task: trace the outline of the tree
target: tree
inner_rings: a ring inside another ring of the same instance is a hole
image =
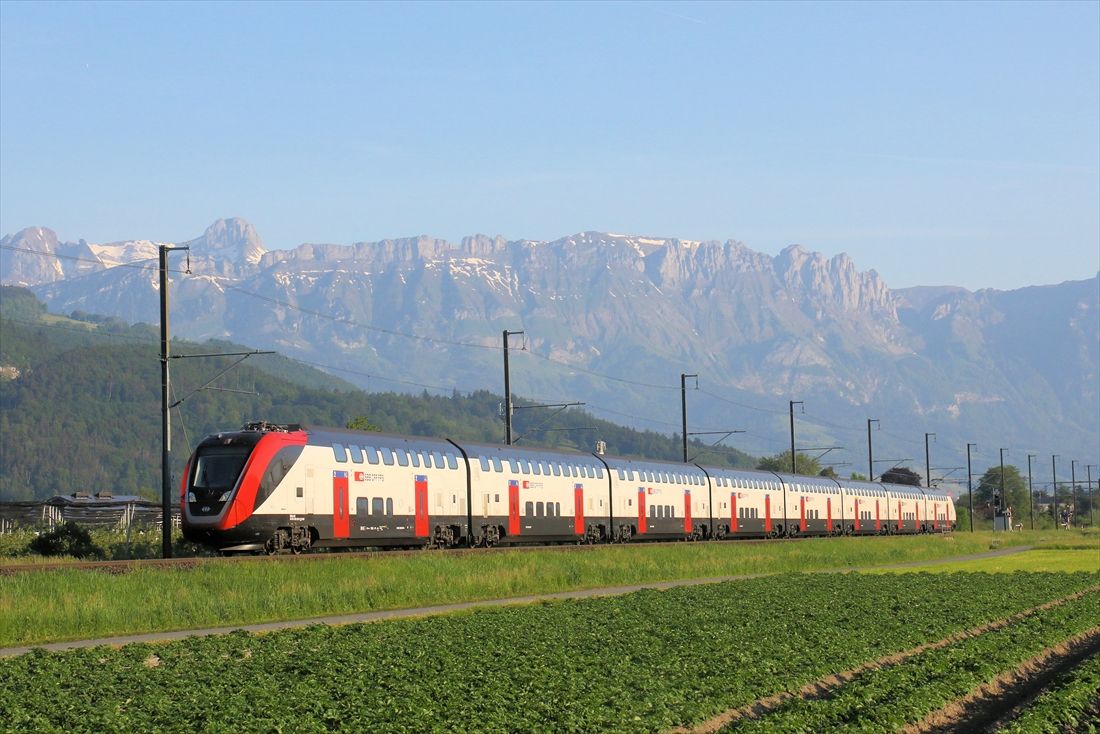
[[[756,469],[785,473],[789,473],[791,468],[791,453],[789,450],[773,456],[762,458],[758,464]],[[806,476],[814,476],[819,474],[822,468],[818,460],[803,453],[797,453],[796,458],[796,474]]]
[[[346,429],[369,432],[378,432],[382,430],[379,427],[369,421],[366,416],[359,415],[346,422]]]
[[[850,476],[850,480],[863,481],[867,481],[867,477],[859,472],[852,472]]]
[[[1012,508],[1014,516],[1018,519],[1028,517],[1030,502],[1026,479],[1022,478],[1018,468],[1012,465],[1004,465],[1004,479],[1005,497],[1001,498],[1001,471],[998,464],[986,470],[974,491],[975,514],[987,518],[992,518],[995,509]]]
[[[905,467],[895,467],[881,474],[881,481],[885,483],[901,484],[919,487],[923,485],[923,479],[919,473]]]
[[[835,470],[832,466],[828,466],[820,471],[819,476],[835,479],[839,478]]]

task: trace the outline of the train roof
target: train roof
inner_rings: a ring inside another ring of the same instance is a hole
[[[457,451],[454,444],[445,439],[376,432],[371,432],[320,426],[300,426],[306,432],[312,443],[327,444],[335,443],[382,447],[401,447],[417,449],[427,449],[437,451]]]
[[[778,482],[779,479],[776,474],[770,471],[762,470],[751,470],[723,467],[702,466],[701,468],[710,476],[751,481],[757,481]]]
[[[546,460],[558,462],[569,462],[575,464],[602,467],[601,461],[593,454],[575,450],[565,449],[549,449],[545,448],[470,442],[455,442],[460,446],[472,457],[481,456],[497,456],[501,458],[520,458],[530,460]]]
[[[799,484],[826,488],[832,491],[839,491],[840,486],[836,481],[829,477],[819,476],[811,476],[782,473],[775,473],[786,485]]]
[[[705,470],[694,464],[686,464],[674,461],[666,461],[646,459],[603,456],[602,458],[611,469],[642,469],[648,471],[672,472],[701,477],[705,477]]]

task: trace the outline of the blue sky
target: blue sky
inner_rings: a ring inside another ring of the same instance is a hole
[[[0,2],[0,234],[35,225],[51,226],[63,238],[189,240],[217,217],[241,216],[253,222],[270,247],[291,247],[304,241],[345,243],[424,233],[453,239],[476,232],[546,240],[589,229],[700,239],[737,239],[770,254],[793,242],[830,254],[849,252],[861,269],[877,269],[892,287],[940,284],[1004,288],[1092,277],[1100,267],[1100,3],[706,3],[436,4],[24,3]]]

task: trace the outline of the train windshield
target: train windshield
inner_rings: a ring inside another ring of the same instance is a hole
[[[192,486],[193,490],[205,490],[209,492],[222,492],[230,490],[235,486],[252,449],[251,447],[237,446],[225,446],[221,447],[208,447],[201,450],[196,460],[196,465],[193,476]]]

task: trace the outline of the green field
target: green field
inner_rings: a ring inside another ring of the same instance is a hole
[[[764,543],[696,543],[602,547],[581,551],[537,549],[479,553],[431,552],[358,558],[332,554],[304,562],[286,558],[209,561],[189,570],[140,569],[117,575],[67,569],[0,576],[0,647],[114,635],[284,620],[680,579],[842,569],[931,560],[988,551],[992,537],[986,533],[946,536],[815,539]],[[994,538],[999,544],[1094,543],[1098,537],[1052,533],[1018,533]]]
[[[0,660],[0,720],[6,728],[47,732],[179,731],[422,732],[667,731],[875,659],[1018,613],[1100,583],[1100,574],[909,574],[898,576],[847,574],[793,574],[592,599],[479,610],[461,614],[342,627],[321,626],[257,635],[241,633],[169,643],[30,654]],[[1013,656],[1100,622],[1100,594],[1094,591],[1011,626],[1028,634],[1004,634]]]

